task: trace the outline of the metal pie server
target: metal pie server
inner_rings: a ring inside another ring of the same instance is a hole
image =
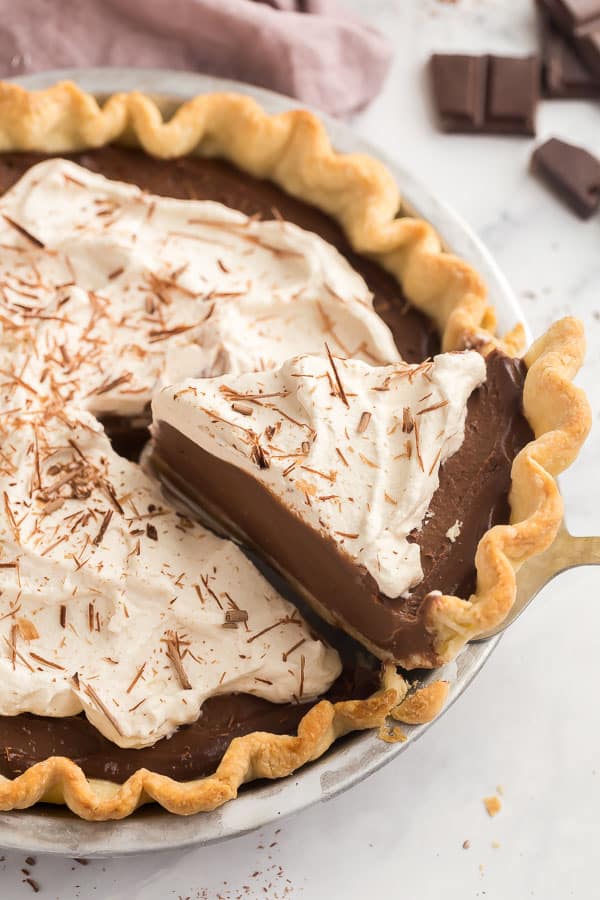
[[[517,573],[517,593],[515,602],[507,616],[498,626],[485,632],[477,637],[476,641],[486,640],[502,632],[516,620],[542,589],[559,574],[572,568],[588,565],[600,565],[600,536],[587,536],[577,537],[570,534],[563,520],[554,542],[544,553],[534,557],[524,564]]]

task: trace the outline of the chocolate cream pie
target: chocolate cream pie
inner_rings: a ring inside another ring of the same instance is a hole
[[[84,819],[120,818],[151,799],[182,815],[211,809],[234,797],[244,781],[286,776],[352,730],[383,726],[388,715],[406,722],[426,721],[440,709],[448,686],[438,680],[413,694],[395,664],[432,667],[451,658],[471,638],[502,620],[514,600],[517,566],[552,542],[563,512],[554,477],[574,459],[590,424],[586,399],[570,382],[584,356],[581,326],[571,318],[557,323],[519,360],[522,329],[498,339],[483,285],[468,265],[443,251],[429,224],[404,215],[390,174],[372,158],[335,154],[318,119],[301,110],[270,118],[249,98],[221,94],[195,98],[164,124],[154,103],[139,94],[113,96],[104,107],[69,83],[37,93],[0,84],[0,338],[2,349],[0,396],[0,634],[4,648],[0,661],[0,808],[22,808],[42,800],[65,803]],[[281,571],[292,591],[216,532],[224,530]],[[151,421],[155,441],[147,473],[136,461]],[[164,498],[155,471],[180,495],[176,503]]]

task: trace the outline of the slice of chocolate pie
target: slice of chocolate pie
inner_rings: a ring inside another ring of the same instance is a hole
[[[289,579],[324,618],[348,632],[381,658],[407,665],[425,662],[433,650],[425,619],[432,594],[463,589],[473,564],[468,554],[503,506],[512,458],[532,435],[521,413],[522,376],[517,364],[495,352],[486,363],[477,351],[442,354],[417,365],[373,366],[328,355],[298,357],[273,372],[186,381],[158,391],[153,399],[153,462],[180,491],[194,499],[227,532],[259,551]]]

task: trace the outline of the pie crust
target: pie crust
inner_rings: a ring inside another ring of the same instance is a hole
[[[482,281],[470,265],[445,251],[430,224],[408,216],[397,218],[402,203],[392,176],[382,164],[363,154],[336,154],[320,121],[308,111],[294,110],[270,117],[249,97],[225,93],[200,96],[182,105],[167,123],[155,102],[139,93],[113,95],[101,109],[95,99],[67,81],[37,93],[12,84],[0,83],[0,152],[19,150],[59,153],[95,148],[114,141],[142,148],[150,154],[166,159],[194,153],[224,158],[255,177],[270,179],[288,193],[320,208],[339,222],[356,252],[374,259],[397,278],[408,300],[432,319],[440,331],[444,351],[476,345],[484,351],[496,346],[513,356],[524,347],[524,331],[520,325],[501,339],[495,335],[496,320]],[[528,369],[523,396],[524,410],[536,438],[515,457],[512,471],[511,524],[495,526],[482,537],[476,554],[477,590],[468,600],[438,594],[428,595],[427,621],[435,649],[431,656],[406,661],[413,666],[435,667],[453,658],[466,642],[503,621],[515,599],[517,570],[524,561],[551,546],[562,518],[563,504],[554,478],[574,461],[590,427],[590,411],[584,393],[571,382],[582,363],[585,345],[582,325],[568,317],[554,324],[524,355]],[[437,681],[410,695],[404,678],[388,665],[383,670],[381,689],[367,700],[320,701],[301,720],[296,737],[257,732],[233,739],[214,775],[183,783],[141,768],[122,785],[88,778],[73,761],[59,756],[37,763],[13,780],[0,777],[0,810],[26,808],[40,801],[66,804],[76,814],[91,821],[124,818],[145,802],[157,801],[168,811],[184,815],[213,809],[235,797],[241,784],[260,778],[281,778],[322,755],[336,739],[351,731],[382,726],[390,713],[398,722],[419,723],[431,720],[443,705],[447,683]]]

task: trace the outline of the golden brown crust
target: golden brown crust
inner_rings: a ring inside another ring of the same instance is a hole
[[[533,345],[524,357],[528,368],[523,395],[524,411],[536,438],[523,448],[514,460],[511,475],[511,525],[496,525],[481,538],[476,555],[477,583],[475,592],[468,600],[446,595],[430,596],[427,623],[434,640],[434,653],[427,657],[405,661],[411,665],[439,665],[452,659],[466,642],[499,625],[507,615],[516,597],[516,572],[527,559],[546,550],[553,542],[563,517],[563,504],[555,477],[574,461],[591,426],[591,414],[586,395],[571,382],[583,362],[585,347],[583,328],[578,320],[568,317],[557,322]]]
[[[97,821],[124,818],[146,802],[156,801],[170,812],[185,815],[211,810],[236,797],[240,785],[259,778],[274,779],[287,776],[306,763],[319,757],[340,737],[352,731],[379,727],[406,692],[406,684],[390,665],[384,672],[382,689],[366,700],[353,700],[334,703],[324,700],[315,705],[300,721],[297,736],[277,735],[259,732],[236,738],[232,741],[214,775],[188,782],[180,782],[144,769],[139,770],[121,785],[95,779],[87,779],[79,766],[65,757],[53,757],[38,763],[13,780],[0,777],[0,810],[21,809],[42,801],[67,805],[75,813],[84,819]]]
[[[487,302],[484,284],[469,264],[442,250],[440,240],[429,223],[411,217],[397,217],[401,202],[393,177],[383,165],[364,154],[340,155],[333,150],[322,123],[308,111],[294,110],[270,117],[251,98],[230,94],[203,95],[183,104],[167,123],[154,102],[139,93],[113,95],[104,106],[67,81],[43,91],[29,92],[13,84],[0,83],[0,151],[21,150],[64,152],[96,147],[115,141],[140,146],[153,155],[167,158],[192,153],[223,157],[254,176],[271,179],[289,193],[319,207],[340,223],[356,251],[374,258],[398,279],[408,300],[432,318],[441,332],[443,349],[501,346],[507,353],[518,353],[524,342],[521,325],[501,340],[495,336],[495,313]],[[551,544],[562,516],[562,505],[554,477],[574,459],[590,425],[586,397],[570,383],[582,360],[584,341],[580,324],[569,318],[554,326],[527,354],[528,374],[525,387],[525,412],[537,436],[513,462],[512,525],[494,527],[480,542],[476,559],[478,578],[476,593],[467,601],[453,596],[433,596],[427,615],[435,651],[430,655],[402,661],[408,666],[435,666],[453,657],[465,642],[501,621],[515,599],[515,569],[528,558]],[[392,709],[397,721],[428,722],[443,706],[448,684],[437,681],[406,699],[407,683],[388,665],[382,689],[366,701],[320,702],[301,720],[297,737],[255,733],[233,740],[214,776],[183,784],[141,769],[122,785],[88,779],[74,762],[58,756],[37,764],[12,781],[0,779],[0,809],[24,808],[42,800],[65,803],[82,818],[97,820],[125,817],[141,804],[155,800],[174,813],[187,814],[213,809],[235,796],[240,785],[255,778],[281,778],[324,752],[334,740],[350,731],[381,726]]]
[[[391,717],[406,724],[416,725],[430,722],[437,716],[443,707],[447,698],[449,690],[449,682],[441,680],[436,680],[412,692],[395,708],[391,712]]]

